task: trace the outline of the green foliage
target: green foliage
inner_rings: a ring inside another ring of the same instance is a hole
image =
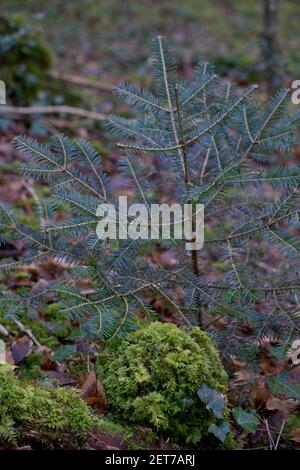
[[[270,388],[274,394],[278,394],[288,398],[292,398],[296,400],[300,400],[300,383],[296,380],[293,381],[291,380],[287,371],[283,371],[268,380],[268,384]]]
[[[259,423],[259,419],[255,412],[255,410],[251,410],[251,412],[243,410],[243,409],[239,407],[235,407],[234,409],[233,407],[232,413],[235,419],[244,431],[253,433],[257,430]]]
[[[99,355],[97,365],[97,373],[106,390],[109,402],[114,410],[123,420],[136,423],[149,425],[172,436],[175,440],[190,442],[195,444],[208,435],[209,425],[217,422],[214,412],[206,408],[197,397],[197,389],[202,384],[207,384],[214,390],[225,393],[227,389],[227,378],[217,353],[210,338],[197,327],[189,334],[177,328],[174,324],[153,322],[149,326],[136,330],[117,345],[110,345]],[[220,418],[227,418],[227,411],[224,402]]]
[[[43,442],[51,442],[58,441],[66,433],[69,437],[69,441],[74,445],[80,441],[91,427],[99,426],[99,421],[92,414],[87,406],[80,398],[77,390],[69,388],[50,388],[19,381],[14,374],[11,366],[5,365],[0,365],[0,441],[7,441],[15,443],[24,435],[26,437],[26,429],[34,429],[33,439]]]
[[[1,13],[0,18],[0,32],[1,40],[0,51],[1,73],[1,79],[6,83],[7,93],[15,105],[20,104],[24,105],[29,104],[37,97],[37,93],[45,83],[47,76],[47,72],[51,64],[51,55],[48,49],[42,41],[38,34],[29,31],[25,19],[21,15],[7,16]]]
[[[58,348],[54,356],[54,360],[59,361],[61,361],[68,357],[73,356],[77,351],[76,345],[68,344],[70,345],[65,345]]]
[[[230,429],[228,424],[226,420],[224,420],[224,410],[226,414],[226,408],[227,402],[223,395],[219,392],[210,388],[205,384],[198,389],[197,393],[199,398],[205,405],[207,410],[211,410],[218,421],[217,424],[211,423],[208,429],[208,431],[215,435],[222,443],[224,443],[228,434],[230,433]]]
[[[212,410],[216,418],[222,419],[223,415],[223,411],[226,403],[226,400],[222,394],[212,389],[205,384],[198,389],[197,393],[202,402],[206,404],[206,409]]]
[[[223,443],[224,443],[230,431],[229,425],[225,421],[221,421],[217,426],[215,423],[210,424],[208,431],[213,434],[214,434],[217,439],[218,439]]]
[[[292,438],[293,441],[293,437],[296,437],[295,441],[298,442],[299,430],[300,426],[300,416],[299,412],[296,411],[295,413],[289,415],[288,420],[286,424],[285,433],[289,433]]]
[[[292,148],[300,115],[299,110],[291,114],[286,113],[291,95],[290,90],[282,90],[264,106],[251,99],[256,86],[242,90],[219,79],[210,64],[202,62],[195,68],[193,81],[183,81],[177,73],[175,59],[166,38],[158,37],[153,42],[152,56],[154,91],[123,83],[116,88],[116,95],[134,108],[134,117],[129,119],[113,116],[107,118],[107,129],[127,142],[118,146],[122,151],[122,169],[134,187],[133,200],[147,205],[164,201],[172,192],[172,202],[204,203],[207,234],[203,250],[198,254],[185,252],[185,240],[119,240],[112,243],[97,239],[95,231],[97,223],[96,208],[102,202],[117,204],[108,177],[103,173],[101,158],[93,147],[83,140],[71,140],[61,135],[54,137],[48,146],[24,137],[15,138],[16,147],[27,155],[29,163],[23,167],[24,174],[49,183],[53,188],[53,196],[36,202],[36,211],[39,222],[37,229],[18,224],[14,208],[3,204],[0,209],[0,240],[19,239],[24,245],[24,256],[17,260],[3,260],[0,265],[3,271],[15,268],[27,262],[36,262],[52,257],[71,263],[70,281],[55,282],[30,294],[10,295],[5,315],[16,317],[26,305],[35,310],[48,288],[61,297],[60,312],[80,324],[83,337],[106,339],[124,334],[135,326],[134,320],[137,310],[152,318],[151,298],[159,298],[184,326],[190,329],[197,325],[214,324],[206,318],[227,317],[222,334],[215,337],[225,356],[236,355],[252,358],[262,338],[271,333],[280,338],[284,350],[297,334],[300,325],[296,292],[300,289],[299,268],[299,194],[300,170],[297,164],[282,168],[277,165],[278,157]],[[142,253],[157,249],[163,250],[173,247],[179,257],[176,267],[153,266]],[[93,288],[90,294],[82,294],[77,287],[78,279],[89,279]],[[70,219],[59,223],[58,208],[64,203],[72,213]],[[182,294],[179,300],[173,285],[181,286]],[[263,266],[271,263],[275,270],[265,270]],[[219,262],[215,273],[213,259]]]

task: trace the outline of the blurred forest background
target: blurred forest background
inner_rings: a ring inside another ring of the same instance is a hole
[[[13,14],[23,14],[26,19],[25,26],[32,30],[40,31],[47,47],[53,52],[53,67],[62,72],[75,73],[85,76],[114,83],[121,80],[147,81],[147,60],[151,38],[157,34],[163,34],[169,36],[180,59],[183,74],[189,77],[192,68],[201,58],[212,61],[216,66],[217,72],[241,83],[248,82],[261,82],[264,76],[266,66],[262,55],[267,27],[264,16],[265,4],[273,2],[236,0],[188,0],[184,2],[177,0],[154,0],[150,2],[146,0],[125,2],[121,0],[78,0],[70,2],[55,0],[48,2],[13,0],[1,0],[2,12]],[[298,0],[281,0],[278,6],[278,17],[275,21],[275,32],[280,50],[280,62],[283,79],[287,81],[300,75],[300,58],[299,35],[300,7]],[[101,108],[101,103],[99,98],[97,106]]]
[[[262,71],[261,50],[264,31],[264,1],[260,0],[247,1],[243,0],[187,0],[183,2],[178,0],[156,0],[150,1],[144,0],[125,2],[121,0],[100,0],[96,2],[92,0],[77,0],[70,2],[55,0],[48,2],[13,0],[1,0],[2,11],[9,13],[22,13],[26,16],[28,27],[41,31],[47,45],[54,51],[54,63],[65,71],[78,71],[82,74],[105,79],[135,79],[144,75],[151,37],[159,33],[169,36],[180,56],[185,73],[189,73],[190,66],[202,57],[215,63],[219,73],[230,75],[241,80],[257,81]],[[295,77],[299,76],[300,58],[299,35],[300,7],[298,0],[281,0],[279,4],[277,35],[281,45],[283,67],[286,74]]]
[[[289,86],[300,74],[300,57],[299,36],[300,6],[298,0],[256,0],[252,1],[236,0],[225,1],[189,0],[184,2],[177,0],[145,0],[125,2],[121,0],[78,0],[70,2],[55,0],[48,2],[13,0],[1,0],[1,12],[14,23],[8,27],[2,16],[0,25],[3,47],[1,52],[2,80],[7,82],[8,104],[16,106],[68,105],[83,109],[78,116],[69,110],[58,119],[33,113],[29,110],[17,115],[19,123],[25,113],[27,126],[33,134],[46,135],[51,130],[66,128],[91,139],[101,137],[103,145],[107,137],[102,135],[100,122],[106,113],[127,112],[112,95],[113,86],[119,81],[130,81],[149,87],[150,74],[149,53],[152,37],[162,33],[170,38],[179,59],[179,70],[183,77],[190,79],[193,67],[201,60],[208,60],[215,64],[216,72],[242,86],[259,82],[261,93],[275,91],[280,85]],[[0,117],[3,130],[7,121],[3,117],[4,111]],[[85,115],[85,110],[92,110],[98,114]],[[38,32],[42,42],[35,36],[29,36]],[[271,12],[274,3],[277,11]],[[29,35],[24,43],[27,31]],[[18,47],[23,40],[23,47]]]

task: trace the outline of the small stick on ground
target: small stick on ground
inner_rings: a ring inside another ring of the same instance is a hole
[[[2,325],[0,323],[0,333],[1,335],[6,337],[9,336],[10,336],[10,334],[6,328]]]
[[[18,326],[19,330],[27,335],[33,342],[38,348],[45,349],[45,346],[42,346],[39,342],[35,337],[30,329],[26,328],[19,320],[15,319],[14,320],[15,324]]]
[[[270,431],[269,425],[267,419],[264,419],[269,439],[269,442],[270,450],[273,450],[275,445],[273,438]]]
[[[282,422],[282,424],[278,435],[274,449],[275,450],[277,450],[280,440],[284,427],[286,423],[284,419]]]
[[[45,114],[54,114],[58,113],[71,114],[75,116],[79,116],[90,119],[98,121],[102,121],[106,119],[105,114],[74,107],[65,105],[34,106],[25,107],[21,107],[9,106],[2,105],[0,108],[0,115],[5,115],[10,114],[18,116],[20,115]]]
[[[110,83],[87,78],[70,74],[60,72],[56,70],[50,70],[49,75],[53,78],[77,85],[81,86],[85,86],[91,88],[93,88],[104,91],[108,91],[110,92],[114,90],[115,86]]]

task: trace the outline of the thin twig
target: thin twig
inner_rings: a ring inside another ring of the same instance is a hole
[[[286,423],[284,419],[282,422],[282,424],[278,435],[274,449],[275,450],[277,450],[280,440],[284,427]]]
[[[179,141],[182,146],[182,154],[184,166],[184,175],[185,183],[186,187],[188,187],[190,183],[190,175],[189,166],[186,149],[185,146],[185,142],[183,128],[182,119],[180,111],[179,101],[178,90],[178,86],[176,83],[174,88],[176,103],[177,116],[180,135],[180,139]]]
[[[46,114],[58,114],[56,113],[70,114],[99,121],[102,121],[106,119],[105,114],[65,105],[34,106],[24,107],[6,106],[4,105],[0,107],[0,115],[4,115],[8,114],[17,115]]]
[[[2,325],[0,323],[0,333],[2,336],[6,336],[6,337],[10,335],[10,334],[6,328]]]
[[[53,69],[49,71],[49,75],[53,78],[75,84],[75,85],[84,86],[110,92],[114,90],[115,86],[112,84],[107,82],[99,81],[94,79],[90,79],[83,77],[78,76],[71,74],[63,73]]]
[[[183,128],[182,119],[180,111],[178,91],[178,85],[176,84],[174,88],[174,92],[176,101],[176,105],[177,117],[180,135],[180,142],[182,146],[182,152],[181,152],[183,160],[184,166],[184,177],[185,185],[186,189],[189,189],[191,181],[190,180],[190,175],[189,164],[186,150],[185,143]],[[197,250],[192,250],[192,256],[193,268],[195,275],[199,276],[198,258],[198,254]],[[196,224],[194,209],[193,207],[192,212],[192,229],[195,230]],[[199,312],[198,322],[200,326],[202,322],[201,315]],[[188,202],[191,203],[191,201]]]
[[[44,348],[35,337],[30,329],[27,329],[18,319],[14,319],[15,324],[17,325],[21,332],[25,333],[34,343],[38,348]]]
[[[270,430],[269,425],[267,419],[264,419],[269,439],[270,450],[273,450],[275,444],[272,436]]]

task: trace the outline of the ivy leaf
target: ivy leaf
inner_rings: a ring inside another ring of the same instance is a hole
[[[67,345],[59,347],[56,351],[54,356],[53,357],[54,360],[59,362],[67,357],[71,356],[77,353],[77,349],[75,345],[70,345]]]
[[[6,88],[5,84],[1,79],[0,81],[0,104],[6,104]]]
[[[194,400],[191,399],[187,397],[186,397],[182,400],[181,404],[181,408],[184,412],[185,411],[191,408],[191,407],[194,403]]]
[[[289,378],[288,373],[284,372],[279,374],[275,377],[268,380],[268,384],[272,390],[273,394],[281,394],[287,396],[285,397],[293,398],[299,401],[300,397],[300,384],[298,383],[293,383],[289,382]]]
[[[199,388],[197,392],[198,396],[202,402],[206,405],[206,409],[212,410],[216,418],[221,419],[223,418],[223,411],[226,404],[226,400],[223,395],[219,392],[215,390],[211,389],[211,388],[204,384]]]
[[[227,435],[230,431],[230,429],[228,425],[225,421],[223,421],[218,425],[217,425],[213,423],[210,425],[208,431],[213,434],[214,434],[216,438],[218,438],[223,444],[225,440]]]
[[[0,364],[6,364],[6,347],[4,341],[0,340]]]
[[[259,418],[254,413],[248,412],[244,410],[240,407],[237,407],[233,408],[232,413],[234,417],[237,422],[242,428],[244,430],[248,432],[252,433],[256,431],[259,424]]]

